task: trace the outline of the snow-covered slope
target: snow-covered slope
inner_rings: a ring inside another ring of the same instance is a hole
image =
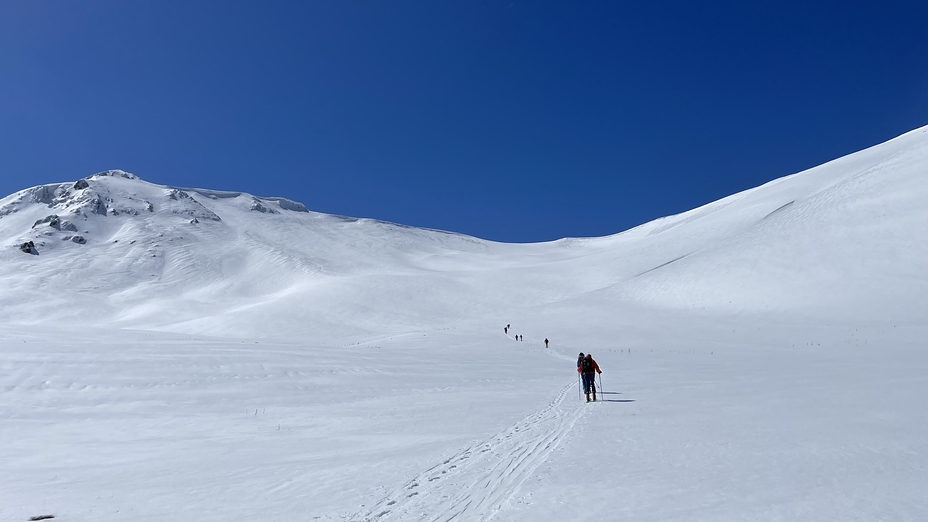
[[[569,238],[541,244],[500,244],[458,234],[316,213],[286,198],[154,185],[121,170],[24,190],[0,201],[0,519],[24,519],[46,510],[74,520],[208,520],[288,518],[334,520],[610,520],[620,513],[631,520],[770,520],[925,519],[928,509],[918,492],[928,489],[928,452],[921,435],[928,426],[919,397],[928,391],[928,357],[922,349],[928,288],[928,127],[871,148],[684,213],[603,238]],[[578,350],[594,351],[607,376],[607,400],[594,411],[574,407],[573,359]],[[590,498],[589,512],[573,510],[577,498]]]
[[[889,142],[690,211],[605,238],[566,239],[546,244],[506,245],[455,234],[307,212],[302,205],[280,198],[258,198],[247,194],[157,186],[120,171],[107,171],[76,182],[31,188],[0,200],[0,312],[9,322],[45,321],[52,318],[108,326],[206,332],[218,335],[308,335],[334,331],[375,332],[388,323],[401,328],[415,327],[424,316],[432,324],[464,316],[494,317],[513,308],[571,306],[576,300],[723,311],[830,313],[912,317],[912,303],[927,295],[928,243],[928,134],[921,128]],[[26,255],[18,248],[28,240],[36,244],[37,255]]]

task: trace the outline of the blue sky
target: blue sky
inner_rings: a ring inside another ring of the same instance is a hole
[[[928,2],[719,2],[513,1],[147,2],[139,0],[60,2],[9,0],[0,4],[0,195],[35,185],[76,179],[107,168],[123,168],[155,183],[233,190],[290,197],[318,211],[374,218],[516,242],[611,234],[664,215],[676,213],[875,144],[928,123]]]

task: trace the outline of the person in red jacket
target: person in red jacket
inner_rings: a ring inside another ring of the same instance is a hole
[[[592,390],[592,401],[596,402],[596,396],[595,377],[597,373],[601,374],[602,372],[600,368],[590,354],[586,354],[578,366],[577,371],[582,375],[584,390],[585,390],[587,402],[590,402],[590,394]]]

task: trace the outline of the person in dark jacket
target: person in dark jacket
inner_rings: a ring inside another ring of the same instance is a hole
[[[545,342],[545,347],[548,348],[549,340],[547,338],[543,341]]]
[[[579,369],[581,366],[582,360],[583,360],[585,356],[583,352],[580,352],[577,361],[577,368]]]
[[[586,396],[587,402],[590,402],[590,394],[592,390],[592,401],[596,402],[596,395],[595,378],[597,373],[601,374],[602,372],[597,363],[592,358],[590,354],[586,354],[578,366],[577,371],[582,375],[584,389]]]

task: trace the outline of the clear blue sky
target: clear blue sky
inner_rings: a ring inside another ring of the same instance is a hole
[[[82,1],[6,0],[0,4],[0,195],[38,184],[76,179],[107,168],[123,168],[155,183],[232,190],[290,197],[314,210],[456,231],[501,241],[532,241],[615,233],[660,216],[679,212],[877,143],[928,123],[928,2],[630,2],[598,0],[562,1],[310,1],[306,2]]]

